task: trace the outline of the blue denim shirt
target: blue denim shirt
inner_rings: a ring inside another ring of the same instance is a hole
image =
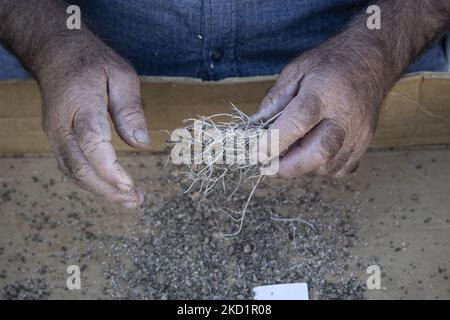
[[[125,58],[130,61],[141,75],[183,76],[200,78],[204,80],[217,80],[229,77],[235,77],[277,74],[294,57],[314,47],[343,29],[354,16],[367,6],[369,1],[363,0],[126,0],[76,0],[71,2],[81,7],[82,19],[98,36]],[[0,78],[27,76],[14,58],[0,50]],[[443,69],[446,64],[443,47],[439,46],[430,52],[431,58],[424,59],[414,71],[423,70],[435,71]]]

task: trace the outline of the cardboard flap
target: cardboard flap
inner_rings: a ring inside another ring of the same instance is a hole
[[[172,130],[183,125],[182,120],[201,114],[205,115],[218,113],[230,110],[230,103],[234,103],[249,115],[255,112],[260,102],[275,81],[275,77],[262,77],[231,79],[218,82],[202,82],[198,80],[179,78],[152,78],[146,77],[141,80],[142,95],[145,105],[145,112],[153,142],[150,151],[164,151],[168,137],[162,130]],[[442,73],[421,73],[407,76],[400,80],[386,98],[381,111],[379,125],[371,146],[380,147],[389,147],[440,144],[450,144],[450,74]],[[0,155],[38,153],[48,153],[50,149],[46,137],[41,128],[41,100],[37,84],[33,80],[0,82]],[[123,143],[114,132],[113,142],[118,151],[128,151],[133,149]]]

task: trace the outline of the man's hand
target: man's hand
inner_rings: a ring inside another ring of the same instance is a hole
[[[108,120],[108,111],[111,116],[117,131],[122,139],[131,146],[138,148],[146,148],[150,142],[141,102],[139,79],[132,68],[93,34],[83,25],[81,30],[67,30],[66,25],[66,4],[59,0],[0,0],[0,39],[14,51],[22,61],[34,74],[39,84],[44,104],[43,109],[44,127],[60,168],[66,174],[78,185],[112,202],[134,209],[143,202],[143,194],[135,187],[131,178],[117,161],[115,152],[111,144],[111,131]]]
[[[426,0],[420,2],[404,0],[393,1],[387,0],[378,2],[382,13],[382,30],[370,30],[366,28],[365,15],[360,15],[347,30],[293,61],[282,72],[278,80],[263,101],[257,114],[252,117],[252,121],[258,121],[270,118],[283,111],[270,128],[279,130],[279,154],[271,154],[272,158],[282,153],[277,174],[282,177],[292,177],[310,173],[315,173],[340,177],[356,170],[360,159],[368,147],[372,136],[376,128],[380,106],[386,95],[405,69],[421,51],[448,28],[450,20],[449,14],[450,4],[448,0]],[[267,146],[261,145],[262,153],[266,152]]]
[[[280,160],[279,177],[292,177],[312,173],[341,176],[355,170],[361,156],[367,148],[376,127],[380,98],[384,92],[367,92],[368,87],[375,90],[366,75],[353,72],[353,61],[335,63],[339,60],[336,56],[331,61],[327,61],[325,48],[319,48],[301,57],[290,64],[284,69],[276,83],[262,102],[259,112],[254,116],[253,120],[268,119],[283,110],[281,114],[270,128],[279,130],[280,152],[289,150]]]
[[[44,103],[43,110],[44,128],[61,170],[81,187],[103,197],[110,202],[121,204],[127,207],[136,207],[143,202],[143,194],[135,188],[132,179],[117,161],[115,152],[111,143],[111,131],[108,120],[109,113],[121,138],[128,144],[137,148],[146,148],[150,143],[141,102],[139,78],[129,65],[93,36],[83,36],[73,38],[55,37],[45,51],[45,57],[37,74]]]

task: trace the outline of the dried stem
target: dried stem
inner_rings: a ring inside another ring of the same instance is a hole
[[[214,192],[220,192],[222,198],[230,201],[242,186],[251,183],[251,190],[241,210],[236,213],[240,216],[236,218],[227,213],[230,218],[239,224],[237,231],[225,236],[236,236],[242,229],[249,204],[258,186],[262,181],[264,177],[260,169],[264,165],[252,158],[251,149],[258,143],[259,139],[272,122],[280,115],[278,114],[268,120],[255,123],[251,123],[248,116],[232,104],[233,112],[229,114],[225,113],[208,116],[200,116],[196,119],[188,119],[183,122],[187,123],[184,129],[193,135],[194,139],[189,142],[190,149],[199,148],[201,153],[190,153],[190,160],[185,164],[186,170],[181,173],[184,179],[190,183],[185,192],[205,198]],[[224,157],[228,156],[233,155],[235,161],[224,161]],[[236,144],[235,140],[243,143]],[[217,120],[222,117],[226,120]],[[233,188],[228,188],[234,184]],[[227,193],[227,189],[232,191]]]

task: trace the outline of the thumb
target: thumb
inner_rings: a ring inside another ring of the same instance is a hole
[[[108,74],[108,76],[109,111],[117,131],[122,140],[132,147],[141,148],[148,148],[151,142],[149,135],[145,118],[140,90],[140,84],[139,79],[135,72],[130,67],[123,70],[111,70]]]
[[[268,120],[276,115],[286,107],[298,93],[301,82],[304,76],[302,75],[293,74],[290,70],[289,65],[280,75],[276,82],[266,95],[261,103],[257,113],[250,117],[250,122],[255,123]]]
[[[260,139],[259,152],[259,157],[264,161],[277,157],[285,151],[298,140],[302,138],[323,119],[323,114],[324,106],[322,101],[318,96],[308,93],[302,92],[295,97],[283,111],[283,112],[263,135]],[[270,148],[272,143],[276,143],[277,147],[274,153]],[[275,141],[270,141],[270,135],[275,136]]]

